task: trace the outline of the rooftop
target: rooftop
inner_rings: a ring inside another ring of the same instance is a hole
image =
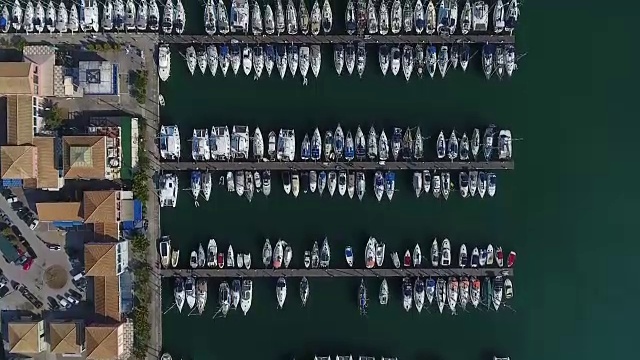
[[[11,145],[15,145],[32,144],[33,140],[33,112],[32,95],[9,95],[7,98],[7,143]]]
[[[110,243],[97,243],[94,242],[90,243],[86,243],[84,247],[85,263],[86,276],[104,277],[107,276],[114,276],[117,274],[116,265],[116,249],[117,243],[114,242]]]
[[[95,312],[103,317],[119,321],[121,320],[120,301],[120,284],[118,276],[93,276],[94,288],[94,296]]]
[[[83,178],[90,179],[105,179],[106,153],[106,141],[104,136],[65,136],[62,138],[63,144],[63,152],[64,150],[63,160],[64,178],[69,179]]]
[[[55,155],[54,137],[33,137],[33,143],[37,149],[37,188],[59,188],[59,173],[57,167],[57,158]]]
[[[30,77],[32,72],[32,64],[27,62],[0,62],[0,94],[30,95],[32,94],[32,90]]]
[[[103,360],[108,359],[117,359],[123,352],[123,324],[116,324],[114,325],[93,325],[85,327],[86,355],[86,359],[99,359]]]
[[[82,350],[82,342],[80,337],[82,324],[81,322],[51,322],[49,325],[49,341],[51,352],[57,354],[80,354]]]
[[[85,191],[83,194],[83,216],[86,223],[113,223],[117,221],[117,196],[118,192],[113,190],[109,190],[105,191]]]
[[[40,352],[40,331],[39,329],[42,325],[42,321],[29,321],[27,322],[10,322],[8,325],[8,330],[9,348],[11,353],[16,353],[31,354]]]
[[[0,176],[4,179],[31,179],[37,177],[37,167],[34,161],[37,153],[37,149],[35,146],[27,145],[13,146],[8,145],[0,147]]]
[[[56,221],[81,221],[84,219],[80,216],[81,202],[54,202],[52,203],[36,203],[36,210],[40,221],[47,221],[51,222]]]

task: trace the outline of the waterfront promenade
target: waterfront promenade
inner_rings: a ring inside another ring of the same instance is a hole
[[[323,278],[328,278],[337,277],[341,278],[348,277],[446,277],[453,276],[457,277],[466,276],[484,277],[502,275],[513,276],[513,268],[411,268],[389,269],[382,268],[364,269],[349,268],[339,269],[238,269],[229,268],[231,269],[165,269],[160,271],[162,277],[179,277],[193,276],[197,277],[228,278],[242,277],[253,278],[294,277]]]
[[[384,35],[349,35],[345,34],[339,35],[287,35],[283,34],[279,35],[261,35],[257,36],[253,35],[232,34],[222,35],[181,35],[158,35],[161,43],[189,44],[200,43],[225,43],[236,42],[250,44],[289,44],[293,43],[316,44],[328,44],[351,43],[355,42],[369,44],[415,44],[419,43],[430,44],[473,43],[478,43],[511,44],[515,43],[515,36],[509,35],[497,35],[493,34],[473,35],[453,35],[449,36],[429,35],[403,35],[399,34],[395,35],[390,34]]]
[[[341,170],[362,171],[383,170],[381,171],[412,170],[418,171],[423,170],[514,170],[514,161],[469,162],[457,161],[416,162],[397,162],[393,161],[385,162],[292,162],[219,162],[211,161],[209,162],[161,162],[159,168],[164,171],[204,170],[215,171],[228,171],[245,170],[260,171],[264,170],[283,171],[289,171],[293,170],[306,171],[315,170],[322,171]]]

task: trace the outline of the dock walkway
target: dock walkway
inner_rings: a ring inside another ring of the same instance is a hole
[[[293,43],[304,44],[334,44],[358,42],[368,44],[405,44],[403,43],[415,44],[419,43],[430,44],[473,43],[494,43],[511,44],[515,43],[515,36],[486,34],[482,35],[453,35],[449,36],[429,35],[341,35],[319,35],[315,36],[311,35],[265,35],[259,36],[238,34],[216,35],[159,35],[160,43],[188,44],[203,43],[216,43],[220,44],[224,43],[237,42],[245,44],[289,44]]]
[[[226,171],[248,170],[257,171],[269,170],[278,171],[290,171],[294,170],[303,171],[317,170],[320,171],[343,170],[354,171],[391,170],[391,171],[400,170],[514,170],[514,161],[470,162],[455,161],[427,162],[387,162],[383,163],[375,162],[275,162],[210,162],[164,162],[160,163],[160,169],[164,171],[176,171],[193,170]]]
[[[482,277],[501,275],[513,276],[513,268],[412,268],[390,269],[381,268],[365,269],[346,268],[344,269],[334,269],[331,268],[327,269],[165,269],[160,272],[162,277],[181,277],[192,276],[206,278],[206,277],[217,278],[235,278],[239,277],[256,278],[293,277],[323,278],[342,277],[429,277],[469,276]]]

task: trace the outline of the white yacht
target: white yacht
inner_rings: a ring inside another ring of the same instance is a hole
[[[413,48],[409,45],[405,45],[403,48],[402,59],[402,65],[403,71],[406,81],[409,81],[413,70],[414,62]]]
[[[113,4],[112,0],[107,0],[105,5],[103,7],[102,28],[106,31],[110,31],[113,29],[114,11]]]
[[[149,19],[148,4],[147,0],[141,0],[141,1],[137,8],[135,23],[137,30],[144,31],[146,30],[148,25]]]
[[[115,0],[114,11],[114,17],[113,15],[116,30],[120,31],[124,31],[125,29],[125,5],[123,1],[124,0]]]
[[[296,148],[295,143],[295,132],[292,128],[291,130],[285,129],[281,129],[277,141],[277,159],[280,161],[295,161],[295,152]]]
[[[70,9],[69,13],[68,26],[69,30],[73,33],[78,31],[79,29],[79,21],[78,12],[76,4],[73,4]]]
[[[34,31],[34,24],[35,10],[33,4],[31,0],[29,0],[27,3],[24,13],[23,22],[23,28],[25,32],[30,33]]]
[[[331,33],[333,18],[331,6],[329,0],[324,0],[322,11],[322,27],[325,34]]]
[[[162,125],[160,131],[160,137],[159,141],[160,153],[161,157],[166,160],[179,160],[180,156],[180,137],[179,130],[177,125],[168,125],[166,126]]]
[[[300,46],[299,50],[299,54],[298,58],[299,58],[300,73],[303,79],[303,85],[307,85],[308,81],[307,76],[310,64],[310,50],[308,46],[302,45],[304,46]]]
[[[255,159],[259,161],[263,159],[264,157],[264,142],[263,137],[261,131],[259,127],[256,127],[254,131],[253,142],[253,154]]]
[[[173,30],[174,16],[175,18],[173,0],[166,0],[165,7],[164,5],[164,10],[162,22],[162,29],[165,34],[170,34]]]
[[[362,43],[358,43],[357,49],[356,62],[356,66],[359,77],[362,78],[365,69],[366,63],[366,49],[365,44],[361,42]]]
[[[391,9],[391,30],[392,34],[397,34],[401,31],[402,25],[402,5],[400,0],[394,0]]]
[[[414,27],[414,13],[413,2],[411,1],[406,1],[403,8],[403,29],[405,33],[410,33],[413,31]]]
[[[149,8],[148,25],[150,30],[154,31],[158,31],[159,27],[160,20],[159,9],[156,0],[149,0]]]
[[[383,196],[385,188],[385,183],[384,178],[381,171],[377,171],[374,176],[374,192],[377,199],[380,202]]]
[[[221,315],[225,318],[231,306],[231,294],[229,285],[226,281],[219,284],[219,304]]]
[[[210,141],[211,159],[219,161],[227,161],[231,159],[231,143],[230,134],[227,126],[214,127],[215,126],[211,128]]]
[[[292,44],[288,46],[287,52],[288,58],[287,60],[289,69],[292,76],[293,77],[297,76],[296,75],[299,63],[299,51],[297,45],[293,44]]]
[[[175,8],[174,25],[177,34],[182,34],[185,28],[186,24],[186,14],[181,0],[177,0]]]
[[[286,281],[284,277],[280,277],[277,281],[276,288],[276,295],[278,306],[281,310],[282,309],[286,299],[287,293],[287,286]]]
[[[422,1],[421,0],[417,0],[414,9],[414,15],[415,29],[417,34],[421,34],[425,29],[425,13]]]
[[[196,308],[201,316],[206,306],[208,289],[207,288],[207,279],[201,278],[196,280]]]
[[[321,66],[321,52],[320,45],[311,45],[310,48],[310,64],[312,72],[316,78],[318,77]]]
[[[472,8],[472,32],[486,32],[488,29],[489,5],[484,1],[474,1]]]
[[[12,8],[12,13],[11,22],[13,27],[16,31],[20,31],[22,27],[23,17],[23,11],[20,3],[19,0],[15,0],[14,4]],[[61,3],[61,7],[65,4]],[[66,11],[66,6],[65,8],[65,13]],[[66,19],[65,22],[66,24]]]
[[[185,301],[185,291],[183,279],[182,277],[177,277],[175,278],[174,287],[174,296],[175,304],[179,312],[181,312],[183,308]]]
[[[206,172],[202,174],[202,182],[201,180],[202,186],[202,193],[205,200],[206,201],[208,201],[210,197],[212,189],[212,176],[210,172]]]
[[[262,35],[264,28],[264,24],[262,16],[262,12],[259,4],[257,0],[254,0],[252,5],[251,22],[251,31],[253,35]]]
[[[494,30],[496,34],[501,34],[505,27],[505,10],[504,5],[502,0],[498,0],[494,6],[493,20]]]
[[[264,30],[267,35],[271,35],[274,34],[275,30],[275,22],[273,10],[270,4],[265,5],[264,16]]]
[[[68,17],[69,15],[66,8],[65,4],[61,1],[58,10],[56,28],[60,33],[66,33],[68,30]]]
[[[217,25],[219,33],[223,35],[228,34],[230,30],[229,17],[226,6],[223,1],[218,1],[217,5],[217,9],[218,23]]]
[[[299,4],[298,14],[299,26],[300,31],[303,35],[307,35],[309,31],[309,12],[307,8],[306,1],[307,0],[303,1],[300,1]]]
[[[209,35],[214,35],[217,30],[217,24],[216,5],[214,0],[206,0],[206,3],[204,13],[204,26],[205,32]]]
[[[425,31],[427,35],[431,35],[436,31],[437,27],[437,17],[435,7],[432,0],[429,0],[425,10],[426,26],[426,27]]]
[[[408,312],[411,308],[412,307],[413,295],[413,290],[410,279],[407,277],[403,279],[402,289],[403,299],[403,304],[404,310]]]
[[[190,72],[192,76],[194,74],[197,63],[197,57],[195,48],[193,46],[189,46],[186,50],[185,58],[189,72]]]
[[[214,76],[215,76],[217,72],[219,60],[218,59],[218,51],[216,45],[212,44],[207,46],[206,52],[207,56],[207,61],[209,69],[213,77]]]
[[[45,20],[45,11],[41,1],[38,1],[35,8],[35,13],[33,22],[35,29],[38,33],[40,33],[44,30]],[[8,12],[6,18],[5,16],[5,20],[8,20]]]
[[[130,31],[135,30],[136,26],[135,27],[136,6],[133,0],[128,0],[126,4],[125,17],[125,27],[127,31]]]
[[[177,175],[169,173],[165,173],[160,175],[159,182],[159,187],[160,191],[159,195],[160,203],[161,207],[174,207],[176,206],[178,191],[178,179]]]
[[[56,12],[55,7],[52,0],[50,0],[47,6],[46,13],[45,23],[46,27],[49,32],[53,32],[56,28]],[[6,14],[7,23],[5,28],[3,28],[3,32],[7,32],[10,25],[9,14],[7,9]],[[6,6],[3,10],[3,16],[5,16],[5,12]]]
[[[425,302],[425,285],[424,280],[420,279],[422,278],[417,278],[414,285],[414,300],[418,313],[421,313],[422,310]]]
[[[517,69],[517,64],[515,63],[516,59],[515,49],[513,45],[506,45],[505,48],[505,71],[509,77],[511,77],[513,73],[514,70]]]
[[[158,64],[159,78],[163,81],[167,81],[170,75],[170,70],[171,60],[170,56],[171,54],[170,49],[168,44],[161,44],[158,49]]]
[[[467,35],[471,30],[472,26],[472,13],[470,0],[466,0],[462,10],[460,18],[461,32],[463,35]]]
[[[243,71],[247,77],[249,75],[252,69],[252,65],[253,57],[252,48],[248,45],[242,48],[242,65]]]
[[[318,0],[314,0],[310,16],[310,22],[311,34],[315,36],[319,34],[321,26],[322,20],[322,16],[320,6]]]
[[[285,32],[285,17],[282,2],[281,0],[277,0],[276,5],[275,21],[276,33],[279,35]]]
[[[346,45],[345,50],[345,59],[347,71],[350,76],[352,74],[355,67],[356,57],[356,53],[355,48],[353,44],[350,43]]]
[[[209,134],[207,129],[193,129],[192,146],[192,156],[193,160],[198,161],[208,161],[210,158],[211,152],[210,154]]]
[[[380,135],[378,143],[379,155],[379,159],[381,162],[385,162],[388,158],[389,154],[389,145],[388,140],[386,134],[384,130],[383,129]]]
[[[377,19],[378,14],[376,11],[375,4],[373,0],[369,0],[367,6],[367,15],[368,19],[367,24],[367,29],[369,34],[377,34],[379,30],[378,23],[378,17]]]
[[[237,125],[232,128],[230,145],[231,151],[231,159],[248,159],[249,153],[250,142],[249,141],[249,130],[248,126]]]
[[[242,283],[240,301],[240,308],[245,316],[250,309],[252,304],[252,290],[253,292],[252,280],[248,279],[244,279]]]
[[[230,19],[230,31],[233,33],[241,33],[248,34],[249,28],[249,19],[250,15],[249,2],[248,0],[231,0]]]

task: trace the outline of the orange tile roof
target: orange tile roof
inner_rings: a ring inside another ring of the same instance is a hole
[[[106,164],[106,138],[103,136],[65,136],[62,138],[63,144],[63,171],[65,179],[105,179]]]
[[[33,111],[32,96],[28,95],[9,95],[7,98],[7,143],[11,145],[16,145],[31,144],[33,140]]]
[[[121,321],[120,302],[119,276],[96,276],[93,278],[94,282],[94,296],[95,312],[100,315],[117,321]]]
[[[79,339],[79,324],[76,322],[51,322],[49,325],[49,341],[51,352],[57,354],[81,354],[81,345]]]
[[[83,220],[80,214],[81,202],[55,202],[53,203],[36,203],[36,211],[40,221],[81,221]]]
[[[96,223],[100,222],[105,223],[111,223],[116,222],[116,199],[117,192],[113,190],[108,190],[106,191],[85,191],[83,194],[83,216],[86,223]]]
[[[115,223],[93,223],[94,227],[95,239],[96,242],[111,242],[119,240],[119,224],[114,222]]]
[[[123,341],[123,324],[118,324],[116,325],[110,325],[88,326],[85,329],[86,357],[88,359],[98,359],[102,360],[109,359],[115,359],[122,355]]]
[[[86,243],[84,247],[86,276],[116,276],[116,243]]]
[[[11,353],[18,353],[31,354],[40,352],[39,345],[39,335],[38,326],[41,322],[10,322],[8,325],[8,330],[9,348]]]
[[[7,145],[5,146],[0,146],[0,176],[4,179],[28,179],[37,177],[37,167],[35,162],[37,151],[36,147],[28,145],[16,146]]]
[[[56,164],[57,160],[54,154],[54,137],[33,137],[33,143],[37,148],[37,170],[38,174],[37,179],[37,188],[58,188],[58,182],[59,176]]]
[[[32,64],[27,62],[0,62],[0,93],[5,94],[32,94],[32,90],[30,78],[32,71]]]

